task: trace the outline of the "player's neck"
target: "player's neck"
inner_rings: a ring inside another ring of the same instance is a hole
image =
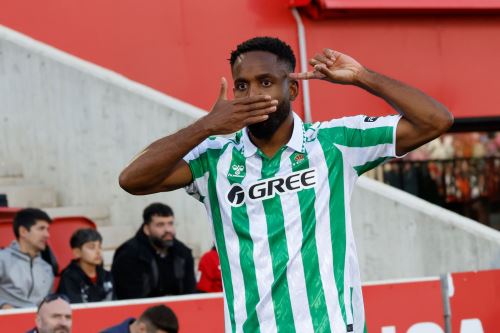
[[[273,134],[270,138],[266,139],[262,139],[255,137],[249,130],[249,135],[252,141],[267,157],[272,158],[279,150],[282,147],[289,142],[293,132],[294,120],[292,111]]]

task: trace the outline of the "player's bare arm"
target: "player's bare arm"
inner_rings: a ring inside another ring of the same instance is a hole
[[[453,123],[453,117],[446,107],[421,91],[406,84],[377,73],[366,68],[349,56],[330,49],[324,49],[322,53],[318,53],[310,62],[314,69],[310,72],[289,74],[291,78],[299,80],[312,79],[319,79],[339,84],[356,85],[377,96],[381,97],[403,116],[397,127],[396,136],[396,151],[398,155],[404,154],[437,137],[446,131]]]
[[[229,134],[237,131],[249,125],[266,120],[269,114],[275,111],[278,102],[267,95],[259,95],[231,100],[227,100],[227,82],[223,77],[218,99],[210,112],[189,126],[173,134],[160,139],[154,142],[137,155],[121,173],[119,179],[120,186],[130,194],[141,195],[173,190],[188,185],[192,180],[192,174],[186,162],[182,159],[186,154],[209,136]]]

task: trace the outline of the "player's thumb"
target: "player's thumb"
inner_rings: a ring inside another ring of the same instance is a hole
[[[221,84],[219,96],[218,100],[227,100],[227,81],[225,77],[222,77],[221,80]]]

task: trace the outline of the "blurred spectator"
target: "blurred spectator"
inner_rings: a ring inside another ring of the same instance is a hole
[[[219,257],[215,246],[214,246],[201,257],[198,267],[198,270],[200,275],[199,280],[197,286],[198,291],[203,292],[222,292],[222,279],[221,274]]]
[[[167,295],[175,295],[191,293],[195,292],[196,282],[194,274],[194,262],[191,250],[181,242],[175,238],[174,213],[169,206],[159,203],[154,203],[144,209],[143,216],[143,224],[134,237],[122,244],[116,251],[113,259],[112,272],[115,283],[116,296],[121,299],[152,297]]]
[[[14,218],[13,228],[16,240],[12,242],[10,246],[0,251],[0,308],[30,307],[35,306],[49,293],[53,285],[54,276],[51,266],[41,258],[40,252],[46,248],[49,235],[49,227],[51,220],[49,216],[41,210],[33,208],[26,208],[18,212]]]
[[[106,271],[103,267],[102,251],[101,247],[102,243],[102,238],[98,231],[89,227],[88,229],[80,229],[74,232],[70,240],[70,244],[75,258],[62,272],[58,292],[68,295],[71,303],[77,303],[96,302],[114,299],[112,276],[110,272]]]
[[[44,298],[38,307],[35,323],[37,327],[27,332],[28,333],[70,333],[72,326],[72,311],[69,303],[69,299],[63,294],[50,294]]]
[[[179,328],[178,321],[174,312],[168,307],[164,305],[158,305],[147,309],[140,317],[139,319],[129,318],[122,323],[102,331],[101,333],[177,333]]]

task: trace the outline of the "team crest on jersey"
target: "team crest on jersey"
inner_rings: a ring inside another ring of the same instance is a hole
[[[292,163],[292,167],[297,167],[295,166],[299,165],[305,161],[305,157],[304,154],[300,153],[297,153],[293,158]]]
[[[281,195],[289,193],[294,193],[306,189],[313,188],[317,183],[317,171],[315,167],[306,169],[290,173],[289,175],[270,178],[261,180],[248,185],[247,187],[244,187],[240,184],[233,184],[226,195],[226,199],[229,204],[234,207],[238,207],[242,205],[247,201],[260,201],[272,198],[277,195]]]

